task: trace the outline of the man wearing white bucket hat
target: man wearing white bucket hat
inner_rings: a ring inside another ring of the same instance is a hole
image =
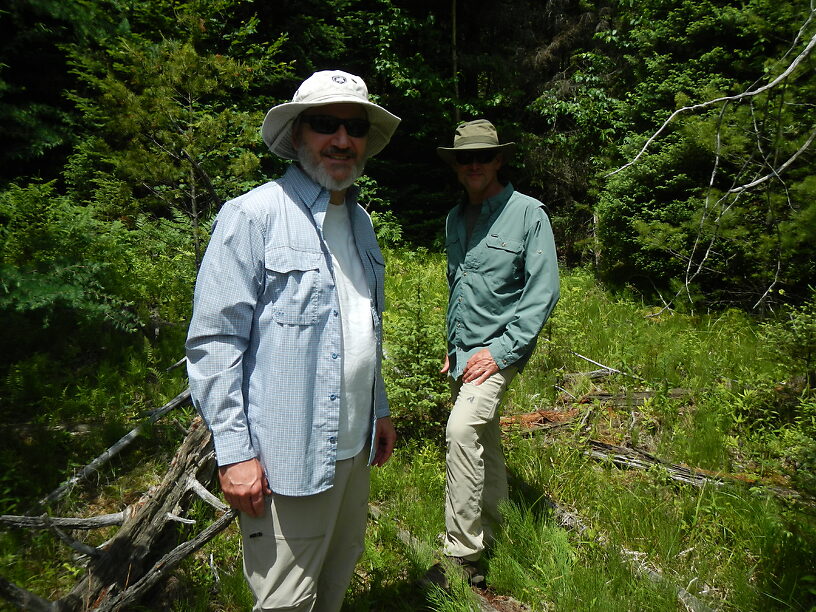
[[[369,487],[369,465],[382,466],[390,457],[396,440],[381,375],[384,261],[368,215],[357,203],[353,182],[361,175],[367,158],[383,150],[401,120],[369,100],[366,86],[361,77],[335,70],[317,72],[302,83],[291,102],[272,107],[262,124],[262,138],[273,153],[296,162],[281,177],[226,203],[218,215],[196,284],[193,314],[186,344],[192,399],[212,431],[222,491],[229,504],[240,511],[245,576],[256,600],[254,610],[339,610],[356,563],[362,553]]]
[[[452,147],[437,147],[437,154],[452,167],[465,191],[465,197],[449,214],[446,221],[447,278],[449,286],[447,318],[448,352],[441,372],[449,374],[453,404],[446,428],[446,531],[444,554],[463,568],[474,584],[484,579],[478,562],[499,521],[498,504],[508,496],[506,469],[500,441],[499,404],[510,382],[529,360],[539,333],[559,299],[559,283],[555,245],[549,219],[540,201],[515,191],[512,183],[501,184],[498,173],[515,148],[515,143],[500,144],[495,127],[488,120],[480,119],[458,125]],[[430,569],[427,579],[445,585],[444,566],[439,564]]]

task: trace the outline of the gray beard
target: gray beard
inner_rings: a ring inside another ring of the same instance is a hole
[[[330,191],[343,191],[352,185],[363,173],[365,166],[365,158],[356,160],[354,166],[352,173],[345,180],[337,180],[330,176],[326,170],[320,162],[319,158],[313,156],[302,142],[297,150],[299,164],[306,174],[319,185]]]

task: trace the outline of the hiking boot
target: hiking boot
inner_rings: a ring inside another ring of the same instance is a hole
[[[446,562],[437,562],[426,572],[425,576],[421,579],[421,583],[425,585],[436,585],[445,590],[449,588],[450,585],[447,574],[447,568],[452,565],[460,570],[471,586],[479,586],[483,584],[485,580],[484,574],[480,569],[475,561],[470,561],[459,557],[445,556]]]
[[[426,586],[435,585],[444,590],[448,589],[450,585],[446,573],[445,568],[441,562],[437,562],[430,568],[420,580],[420,584]]]
[[[475,586],[482,585],[485,581],[485,575],[479,567],[477,561],[472,561],[459,557],[446,557],[459,566],[464,573],[470,585]]]

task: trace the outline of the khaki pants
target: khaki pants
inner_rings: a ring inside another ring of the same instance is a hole
[[[334,486],[325,492],[305,497],[291,497],[274,494],[265,498],[267,506],[265,515],[259,519],[240,514],[245,577],[256,599],[254,611],[287,610],[302,612],[336,612],[340,609],[355,566],[363,551],[369,489],[368,446],[354,458],[337,462]]]
[[[517,372],[517,368],[512,366],[493,375],[481,384],[462,383],[460,379],[451,383],[451,391],[454,404],[446,428],[447,451],[446,462],[446,537],[444,547],[444,555],[460,557],[473,561],[479,558],[500,520],[497,504],[508,496],[507,475],[501,444],[498,407],[505,391]]]

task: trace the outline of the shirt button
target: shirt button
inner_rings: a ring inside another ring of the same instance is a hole
[[[332,311],[333,316],[337,317],[339,313],[338,312],[336,309]]]
[[[333,401],[337,399],[337,395],[336,394],[332,394],[328,397],[331,398],[329,399]]]
[[[502,246],[506,246],[506,242],[502,242]]]
[[[340,356],[336,353],[332,353],[332,359],[336,359]]]
[[[336,437],[333,436],[329,438],[329,442],[333,444],[336,443]]]
[[[463,276],[467,276],[467,272],[463,272]]]

